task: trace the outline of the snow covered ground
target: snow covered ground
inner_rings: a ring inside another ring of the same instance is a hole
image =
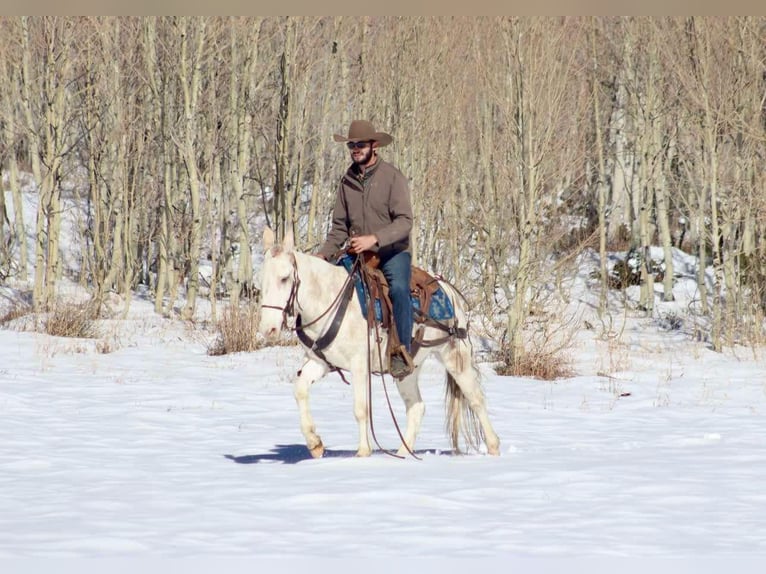
[[[66,557],[145,555],[345,556],[349,555],[449,557],[622,555],[626,556],[766,555],[766,476],[764,362],[749,355],[716,354],[678,334],[625,331],[620,347],[591,338],[576,349],[576,377],[552,382],[495,375],[486,365],[482,367],[491,416],[502,441],[502,456],[451,455],[443,428],[443,372],[436,361],[425,368],[422,385],[427,411],[417,449],[423,460],[398,460],[379,452],[368,459],[355,459],[356,433],[349,388],[334,374],[315,385],[311,398],[315,419],[328,450],[324,459],[311,460],[304,446],[290,384],[301,358],[297,347],[275,347],[248,354],[210,357],[202,333],[154,316],[149,302],[133,301],[130,318],[105,325],[118,349],[105,355],[96,351],[92,341],[61,339],[31,332],[0,331],[0,557],[29,556]],[[398,442],[380,384],[374,397],[375,431],[383,447],[396,448]],[[398,417],[404,421],[400,401],[395,396]]]
[[[427,409],[416,450],[422,460],[398,460],[378,451],[368,459],[355,459],[356,433],[349,388],[334,374],[313,386],[312,411],[328,452],[323,459],[311,460],[303,443],[290,381],[301,361],[298,347],[274,347],[252,353],[213,357],[205,353],[211,333],[154,315],[151,302],[137,297],[126,320],[103,321],[99,329],[113,352],[99,353],[95,341],[66,339],[0,328],[0,558],[180,557],[341,558],[345,557],[526,559],[587,557],[696,558],[701,568],[674,571],[743,570],[741,559],[766,557],[766,364],[761,353],[744,348],[716,354],[681,329],[661,330],[657,322],[630,312],[621,335],[604,341],[596,329],[579,328],[572,352],[574,376],[553,382],[496,375],[487,363],[481,365],[490,413],[501,440],[501,457],[451,454],[443,427],[444,373],[437,362],[428,363],[420,380]],[[398,441],[379,382],[373,401],[375,433],[385,448],[397,448]],[[573,305],[589,310],[595,296],[586,289],[587,268],[573,286]],[[690,283],[679,280],[676,308],[681,313]],[[0,286],[0,310],[19,293]],[[404,420],[401,403],[389,383],[399,422]],[[383,571],[386,562],[375,562],[366,569]]]

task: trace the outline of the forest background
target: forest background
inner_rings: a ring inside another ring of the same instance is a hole
[[[698,324],[714,349],[738,342],[762,343],[766,305],[766,199],[764,162],[766,126],[766,19],[759,17],[717,18],[199,17],[5,17],[0,20],[0,169],[12,201],[0,192],[0,282],[28,282],[32,308],[43,312],[56,302],[58,284],[65,276],[86,287],[97,303],[115,291],[127,300],[142,286],[154,299],[156,312],[171,315],[177,296],[183,296],[182,318],[193,318],[199,297],[209,297],[214,321],[217,300],[236,306],[244,296],[257,295],[253,263],[259,240],[256,221],[264,216],[280,237],[291,228],[301,249],[314,250],[326,232],[339,178],[349,161],[345,148],[333,142],[332,133],[344,133],[352,119],[365,118],[395,137],[382,155],[410,178],[415,213],[414,252],[416,264],[441,273],[466,294],[478,316],[503,318],[494,328],[513,356],[524,353],[524,326],[545,313],[550,296],[562,297],[561,283],[585,249],[598,253],[602,311],[606,314],[609,288],[626,286],[627,273],[616,273],[611,253],[628,250],[639,265],[631,270],[641,288],[639,311],[651,315],[656,298],[672,298],[674,248],[698,256]],[[64,220],[76,226],[78,265],[64,266],[60,239]],[[25,230],[22,197],[29,178],[38,195],[35,230]],[[661,247],[661,261],[649,257],[651,246]],[[211,275],[200,274],[200,262],[210,262]]]

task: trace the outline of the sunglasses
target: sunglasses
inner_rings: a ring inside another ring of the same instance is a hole
[[[347,142],[347,148],[351,150],[354,149],[362,149],[367,147],[372,143],[369,141],[358,141],[356,142]]]

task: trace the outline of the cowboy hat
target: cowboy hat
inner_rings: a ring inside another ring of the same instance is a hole
[[[353,120],[350,125],[347,138],[335,133],[333,137],[336,142],[376,141],[379,147],[385,146],[391,143],[393,139],[392,136],[384,132],[377,132],[370,122],[363,120]]]

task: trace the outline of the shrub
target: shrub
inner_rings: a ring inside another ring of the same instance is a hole
[[[13,322],[14,320],[32,313],[32,307],[26,302],[18,300],[14,300],[12,304],[0,314],[0,326],[5,326],[9,323]]]
[[[91,302],[80,303],[62,302],[57,302],[51,310],[45,323],[44,330],[49,335],[74,338],[94,338],[98,336],[94,321],[98,315],[96,305]]]
[[[636,248],[631,248],[627,253],[624,259],[616,262],[608,276],[608,284],[610,288],[620,290],[626,289],[628,286],[641,284],[641,269],[644,264],[644,256],[640,250]],[[654,260],[650,258],[648,271],[653,275],[655,281],[662,281],[664,276],[664,262]]]
[[[562,349],[558,349],[550,351],[536,348],[525,352],[516,358],[509,346],[500,350],[495,358],[500,364],[494,368],[498,374],[525,377],[531,377],[544,380],[553,380],[567,377],[572,375],[571,362],[569,358]]]
[[[238,307],[229,307],[223,312],[222,317],[216,322],[217,334],[215,340],[208,345],[207,351],[208,355],[217,356],[231,353],[255,350],[264,346],[263,339],[257,335],[257,331],[260,315],[258,306],[254,303],[248,303]]]

